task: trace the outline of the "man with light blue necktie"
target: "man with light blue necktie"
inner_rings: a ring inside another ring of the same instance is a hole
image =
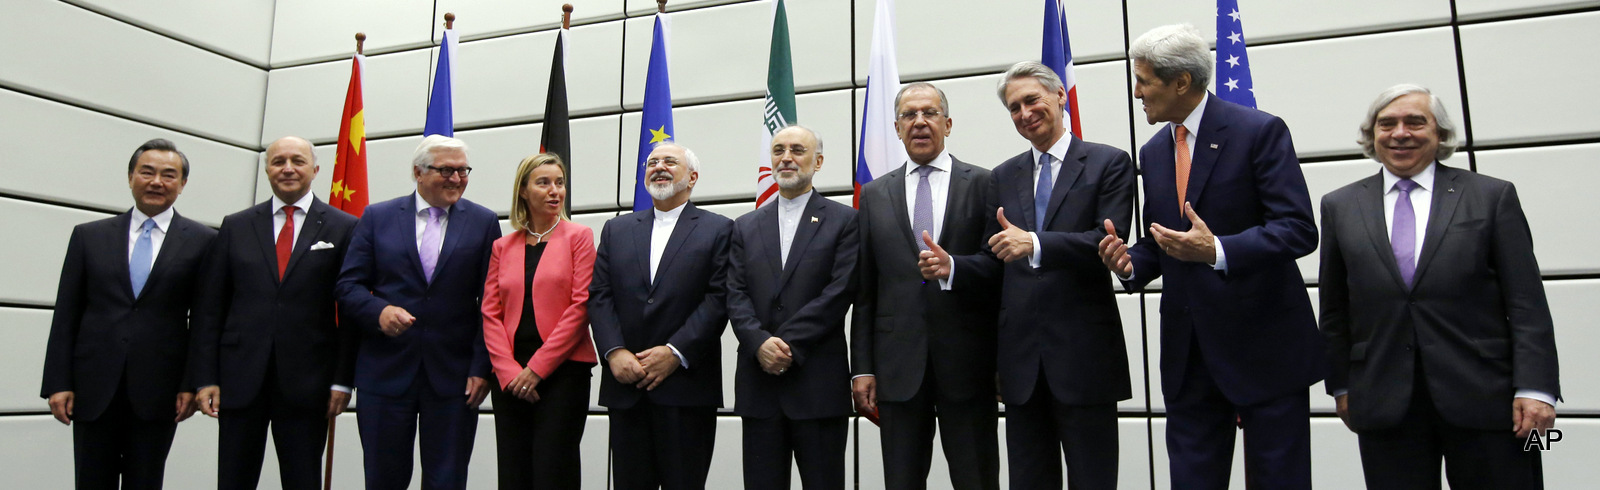
[[[48,398],[52,415],[63,424],[73,425],[76,489],[117,489],[146,489],[161,488],[166,460],[177,424],[193,414],[192,394],[184,381],[190,311],[203,258],[217,231],[180,216],[171,207],[185,186],[190,169],[188,159],[167,139],[152,139],[135,150],[128,167],[129,186],[135,200],[134,208],[117,216],[75,226],[69,242],[61,275],[47,350],[40,397]]]

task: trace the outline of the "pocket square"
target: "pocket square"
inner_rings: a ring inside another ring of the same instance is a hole
[[[310,247],[309,251],[314,251],[328,249],[332,249],[336,246],[326,241],[318,241]]]

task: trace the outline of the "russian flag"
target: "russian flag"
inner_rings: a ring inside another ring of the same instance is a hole
[[[859,208],[859,198],[861,186],[903,164],[907,158],[894,127],[895,115],[894,99],[900,87],[895,54],[893,0],[877,0],[862,118],[855,176],[853,205]]]

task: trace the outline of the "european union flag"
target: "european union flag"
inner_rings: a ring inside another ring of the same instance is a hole
[[[424,136],[437,134],[453,138],[453,106],[452,91],[455,53],[459,39],[453,29],[446,29],[443,36],[425,120]]]
[[[1242,17],[1239,11],[1237,0],[1218,0],[1216,23],[1217,40],[1215,77],[1216,81],[1216,95],[1224,100],[1256,109],[1256,102],[1253,91],[1253,85],[1247,51],[1247,46],[1243,36]]]
[[[673,140],[672,102],[664,37],[664,14],[656,14],[643,101],[638,155],[636,167],[636,184],[633,207],[636,212],[653,207],[652,200],[646,189],[645,161],[656,144]]]

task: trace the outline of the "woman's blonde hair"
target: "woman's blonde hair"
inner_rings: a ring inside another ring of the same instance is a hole
[[[521,194],[534,169],[547,165],[554,165],[560,169],[563,177],[563,187],[567,187],[565,181],[569,179],[567,169],[560,157],[552,153],[540,153],[525,158],[519,164],[514,181],[513,196],[513,205],[510,210],[509,221],[514,230],[525,231],[529,225],[528,204]],[[570,220],[567,211],[564,207],[560,213],[560,219]],[[570,199],[570,188],[568,188],[568,196]]]

